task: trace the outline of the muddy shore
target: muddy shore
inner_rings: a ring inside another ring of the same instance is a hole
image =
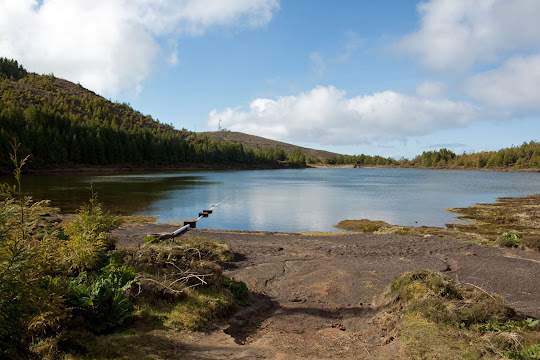
[[[226,274],[246,283],[253,294],[253,306],[240,311],[219,329],[210,333],[197,333],[178,335],[183,346],[178,358],[201,359],[366,359],[399,358],[400,350],[392,335],[380,320],[378,299],[392,279],[401,273],[420,268],[427,268],[442,272],[462,284],[470,284],[488,292],[500,295],[516,310],[527,316],[540,318],[540,280],[540,253],[515,249],[505,249],[481,246],[452,239],[370,234],[320,235],[313,236],[290,233],[216,231],[199,229],[191,229],[182,237],[201,236],[229,243],[235,254],[235,261],[226,265]],[[118,246],[139,247],[147,234],[172,232],[177,226],[156,224],[127,224],[113,234],[119,239]]]

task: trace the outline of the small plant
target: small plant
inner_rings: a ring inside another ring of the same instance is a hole
[[[148,236],[144,238],[144,242],[149,243],[151,244],[156,243],[158,242],[158,238],[153,236]]]
[[[514,233],[504,232],[498,237],[497,241],[500,247],[518,247],[520,244],[520,240],[522,236],[523,235]]]
[[[72,279],[69,285],[69,303],[73,308],[74,316],[81,315],[84,320],[86,327],[93,332],[98,333],[105,331],[121,323],[132,314],[133,306],[126,294],[134,282],[136,281],[134,269],[126,266],[117,266],[111,264],[104,268],[102,273],[94,272],[90,273],[82,272],[75,278]]]
[[[490,332],[500,332],[517,330],[524,329],[530,329],[535,327],[539,322],[539,320],[535,320],[531,318],[526,318],[528,319],[518,321],[502,322],[504,323],[489,321],[483,324],[478,327],[478,331],[485,333]]]
[[[101,205],[97,200],[97,195],[91,187],[92,195],[90,201],[79,209],[77,216],[74,220],[67,223],[64,227],[64,232],[70,238],[67,243],[69,262],[72,269],[76,271],[92,270],[104,252],[114,248],[114,240],[108,236],[108,233],[119,226],[122,218],[103,211]]]
[[[241,281],[237,281],[233,278],[235,277],[229,278],[224,277],[223,281],[223,285],[231,291],[234,296],[234,300],[237,305],[244,307],[251,306],[251,295],[245,283]]]
[[[521,360],[525,360],[540,359],[540,344],[536,344],[532,345],[527,348],[520,351],[511,351],[508,353],[508,357],[512,359]]]

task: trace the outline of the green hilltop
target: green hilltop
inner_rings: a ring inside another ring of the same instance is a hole
[[[28,165],[29,169],[73,168],[88,166],[203,167],[207,166],[238,167],[278,167],[278,161],[287,159],[283,150],[272,149],[253,150],[241,144],[234,144],[216,140],[183,129],[177,130],[131,108],[129,104],[112,102],[77,84],[49,75],[40,75],[26,71],[17,61],[0,57],[0,170],[11,169],[9,154],[11,150],[9,143],[16,139],[22,143],[21,152],[30,155]]]

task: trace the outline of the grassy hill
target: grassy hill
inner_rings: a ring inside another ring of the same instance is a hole
[[[322,150],[318,150],[296,146],[294,145],[244,133],[229,131],[216,131],[214,132],[204,132],[203,134],[211,138],[237,144],[242,144],[249,148],[255,150],[276,148],[284,151],[289,154],[298,149],[300,149],[307,159],[319,159],[323,161],[327,159],[340,156],[340,154],[330,152]]]
[[[21,153],[30,155],[27,169],[71,168],[84,166],[175,167],[278,167],[278,160],[283,160],[283,154],[275,149],[254,150],[242,145],[207,138],[184,129],[177,130],[135,110],[125,103],[112,102],[77,84],[49,75],[41,75],[28,72],[14,60],[0,58],[0,152],[0,172],[12,168],[9,155],[12,150],[8,143],[15,139],[21,143]]]

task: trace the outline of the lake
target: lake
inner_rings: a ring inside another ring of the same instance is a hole
[[[175,222],[197,218],[199,212],[217,204],[213,214],[197,223],[198,228],[230,230],[299,231],[338,231],[332,226],[345,219],[361,219],[382,220],[392,224],[418,226],[422,225],[443,227],[447,223],[456,222],[455,215],[445,211],[446,208],[468,206],[474,203],[492,202],[498,197],[527,195],[540,192],[540,173],[400,169],[342,168],[321,168],[317,169],[293,169],[242,171],[195,171],[82,175],[40,175],[23,177],[23,190],[37,199],[51,199],[53,206],[60,207],[65,212],[72,212],[90,198],[90,183],[106,208],[126,214],[159,215],[158,222]],[[0,181],[14,182],[5,176]]]

